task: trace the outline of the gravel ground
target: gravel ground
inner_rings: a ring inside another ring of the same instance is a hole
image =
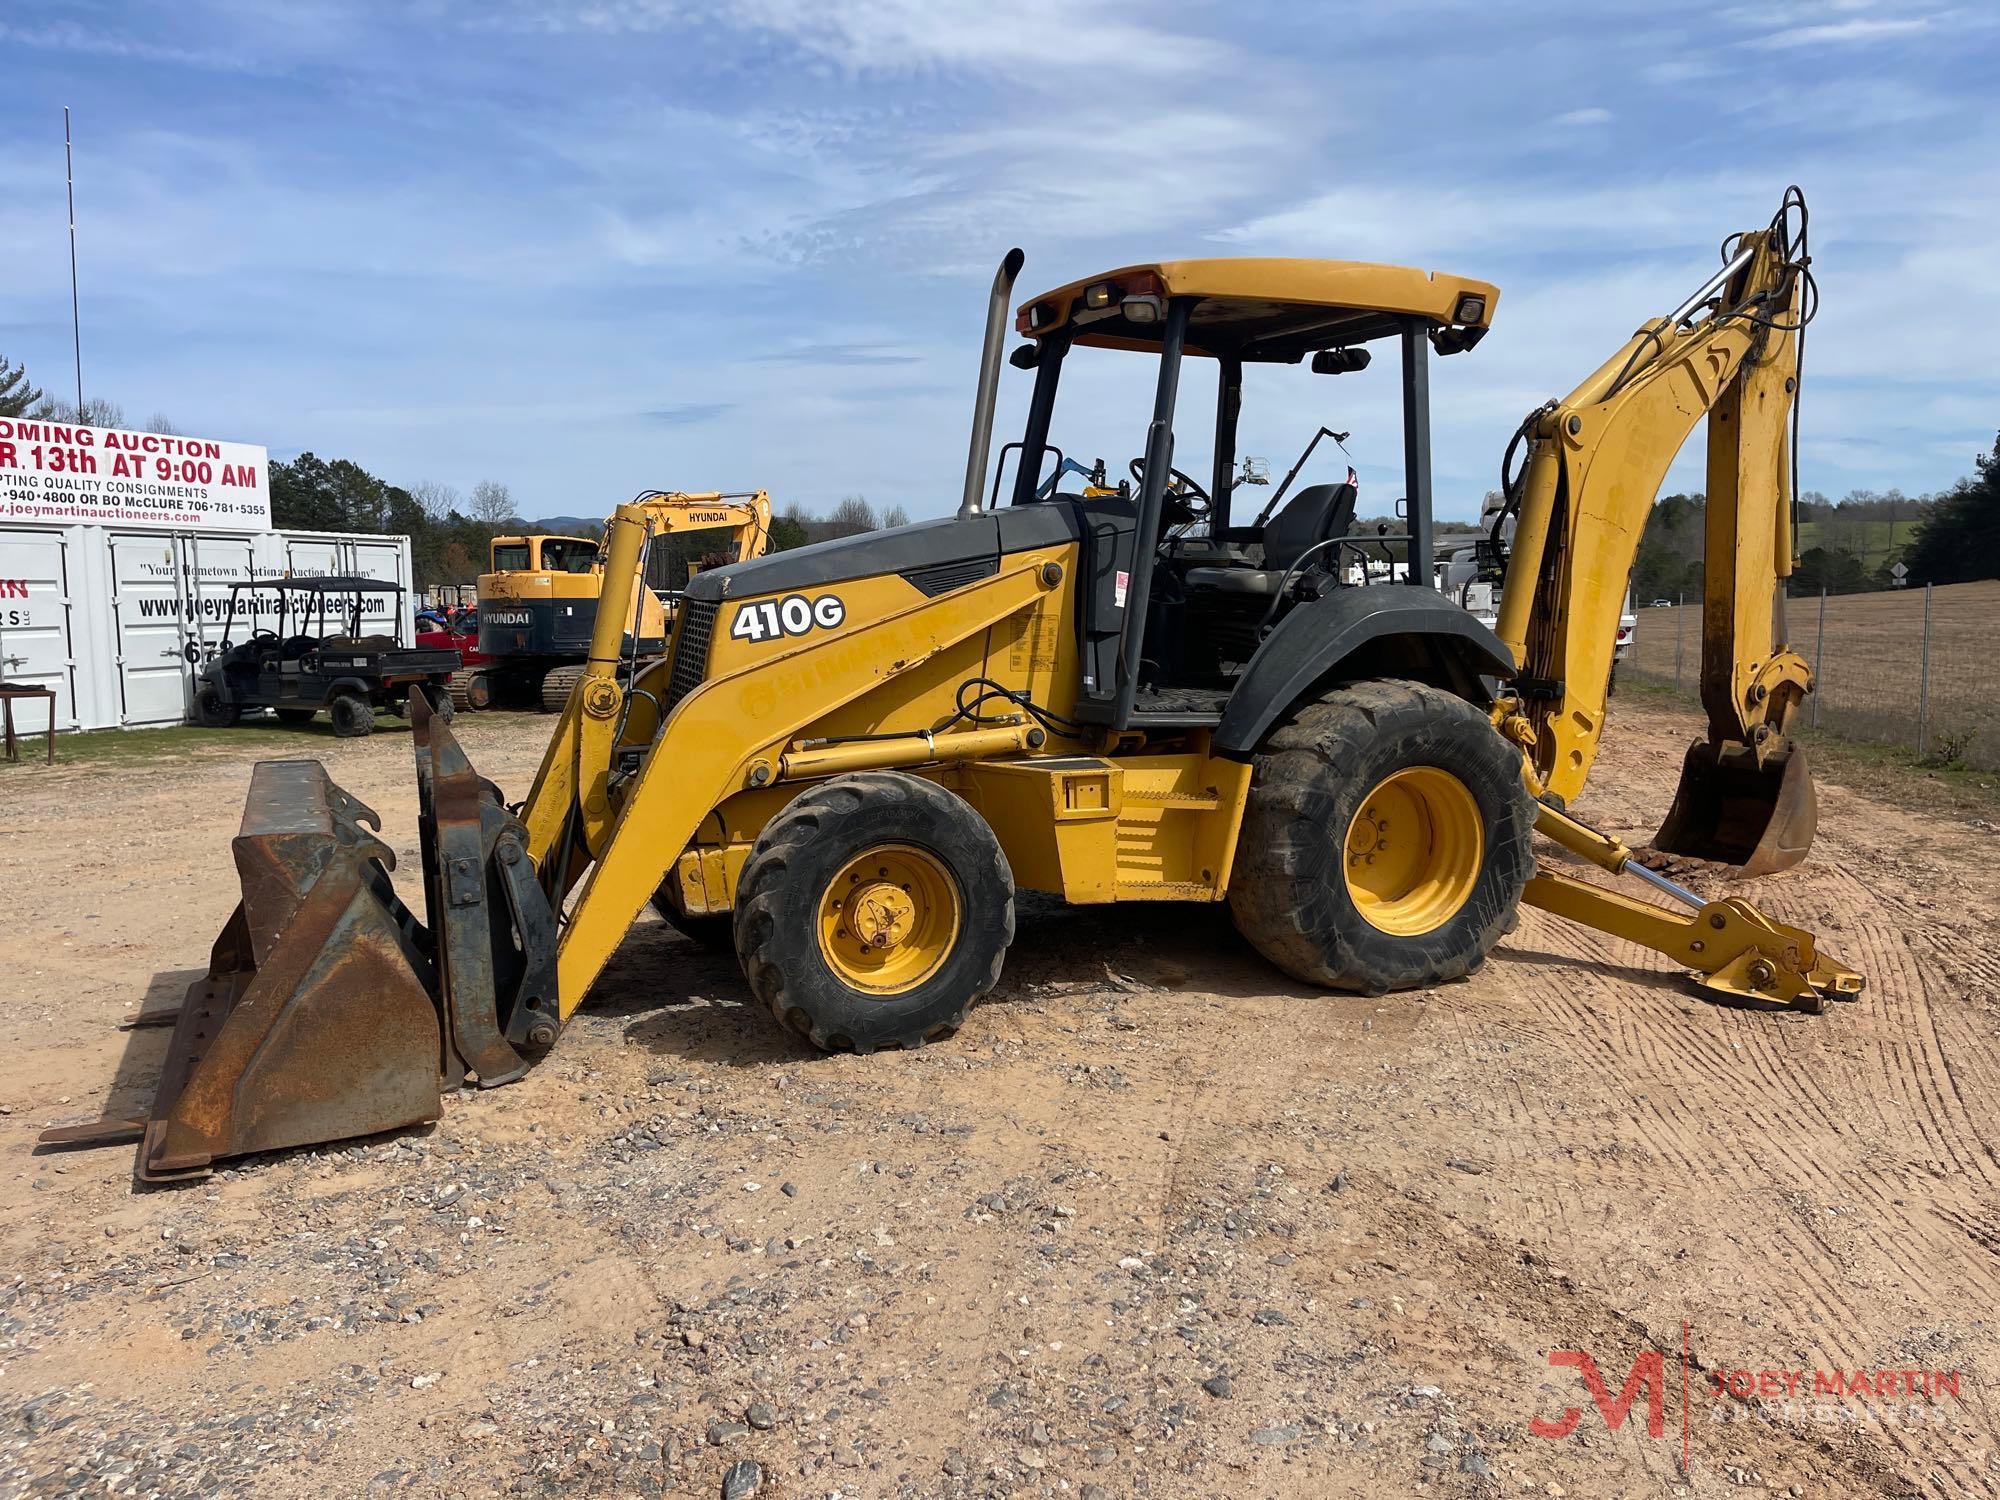
[[[141,1003],[172,1004],[236,899],[227,850],[253,756],[222,750],[154,766],[0,771],[0,970],[9,977],[0,1042],[0,1494],[659,1495],[815,1497],[1499,1495],[1992,1494],[2000,1194],[1995,831],[1822,786],[1822,838],[1808,867],[1755,893],[1871,980],[1864,1000],[1815,1019],[1709,1004],[1637,950],[1533,914],[1470,982],[1375,1000],[1303,990],[1255,958],[1214,910],[1025,908],[1005,981],[954,1040],[909,1055],[812,1056],[752,1005],[732,962],[645,917],[548,1061],[516,1086],[450,1097],[434,1129],[252,1160],[181,1189],[135,1191],[127,1150],[31,1155],[35,1130],[145,1105],[166,1033],[116,1029]],[[1624,699],[1583,814],[1638,838],[1663,807],[1692,719]],[[1834,1402],[1832,1419],[1771,1399],[1714,1398],[1711,1376],[1735,1369],[1960,1371],[1962,1393]],[[310,743],[342,785],[379,807],[411,879],[415,816],[402,735]],[[1645,1390],[1615,1433],[1553,1350],[1590,1350],[1615,1396],[1636,1356],[1662,1354],[1664,1427],[1649,1435]],[[465,726],[473,760],[517,796],[532,773],[546,721],[501,715]],[[1572,1406],[1584,1418],[1560,1441],[1529,1430]]]

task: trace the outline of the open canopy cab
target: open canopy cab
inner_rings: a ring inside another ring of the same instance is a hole
[[[432,647],[402,648],[394,632],[404,610],[401,584],[357,576],[250,580],[231,585],[229,615],[217,654],[205,665],[196,686],[195,717],[206,727],[224,727],[237,723],[246,709],[272,709],[284,723],[305,723],[323,708],[329,712],[336,735],[355,736],[371,733],[376,710],[404,713],[412,692],[427,688],[449,714],[448,681],[460,662],[457,651]],[[275,595],[276,629],[259,623]],[[374,599],[387,599],[381,607],[369,608]]]
[[[1404,267],[1340,261],[1239,258],[1166,261],[1123,267],[1056,288],[1019,306],[1014,328],[1028,339],[1008,362],[1036,375],[1023,436],[1005,446],[990,496],[984,487],[1000,341],[991,335],[961,517],[999,503],[1008,452],[1018,452],[1010,494],[1012,506],[1086,500],[1098,541],[1105,598],[1090,604],[1100,637],[1116,629],[1116,657],[1091,674],[1078,719],[1123,728],[1208,725],[1225,728],[1224,743],[1253,745],[1284,695],[1277,680],[1242,694],[1252,659],[1287,682],[1317,670],[1330,642],[1378,634],[1430,641],[1431,666],[1476,697],[1480,678],[1505,673],[1509,663],[1489,633],[1434,594],[1346,603],[1289,649],[1270,651],[1288,613],[1345,583],[1394,580],[1430,589],[1433,568],[1428,359],[1473,348],[1490,326],[1499,291],[1489,282]],[[1238,487],[1269,484],[1268,475],[1238,453],[1246,366],[1306,364],[1315,375],[1355,373],[1371,366],[1377,344],[1393,344],[1400,364],[1403,487],[1394,509],[1407,528],[1350,538],[1357,496],[1351,481],[1293,486],[1322,438],[1346,439],[1323,421],[1257,514],[1233,502]],[[1127,483],[1113,494],[1103,472],[1063,453],[1051,439],[1063,369],[1081,348],[1139,352],[1158,361],[1151,416]],[[1216,361],[1214,408],[1189,410],[1180,379],[1189,358]],[[1200,477],[1175,467],[1176,431],[1197,427],[1209,441],[1209,461]],[[1063,471],[1087,473],[1094,482],[1078,494],[1059,490]],[[1012,291],[1005,266],[994,290],[998,312]],[[1359,621],[1397,610],[1394,627]]]

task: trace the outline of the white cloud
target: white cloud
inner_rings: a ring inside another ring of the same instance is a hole
[[[781,41],[850,75],[917,75],[942,72],[989,73],[1049,87],[1053,78],[1087,70],[1109,81],[1134,76],[1186,75],[1225,63],[1236,51],[1231,45],[1179,34],[1138,20],[1130,7],[1093,0],[1017,0],[1002,6],[978,0],[594,0],[550,6],[537,0],[497,12],[504,23],[536,31],[634,34],[715,26]]]
[[[1553,127],[1581,127],[1601,125],[1611,122],[1614,117],[1610,110],[1599,107],[1585,107],[1558,114],[1546,122]]]
[[[1931,19],[1927,17],[1905,18],[1855,17],[1844,21],[1792,27],[1749,40],[1745,45],[1765,50],[1785,50],[1826,45],[1841,45],[1873,42],[1920,33],[1930,29]]]

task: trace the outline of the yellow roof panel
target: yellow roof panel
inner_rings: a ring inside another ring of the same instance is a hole
[[[1489,327],[1499,289],[1486,281],[1408,267],[1319,258],[1195,258],[1122,267],[1061,286],[1022,306],[1019,329],[1034,338],[1070,325],[1075,343],[1139,348],[1159,341],[1159,325],[1136,325],[1116,313],[1116,302],[1101,311],[1083,309],[1080,300],[1085,289],[1109,281],[1124,295],[1142,291],[1199,299],[1189,326],[1189,351],[1261,359],[1295,359],[1305,352],[1382,337],[1397,331],[1402,319],[1416,317],[1438,326]]]

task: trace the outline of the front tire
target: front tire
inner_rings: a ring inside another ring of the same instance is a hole
[[[329,706],[329,715],[334,733],[337,737],[350,738],[364,737],[372,733],[374,726],[374,711],[367,699],[353,694],[345,694],[333,699]]]
[[[752,989],[779,1020],[823,1050],[871,1053],[882,1047],[914,1048],[955,1032],[971,1006],[997,984],[1015,927],[1013,877],[993,831],[966,802],[928,781],[898,772],[864,772],[832,779],[803,793],[766,824],[741,872],[735,906],[734,943]]]
[[[1236,927],[1279,969],[1308,982],[1373,994],[1459,978],[1475,970],[1512,923],[1522,890],[1533,871],[1533,804],[1522,781],[1520,755],[1474,706],[1443,690],[1408,681],[1372,681],[1348,685],[1302,707],[1266,740],[1255,761],[1229,899]]]
[[[240,706],[225,699],[220,690],[211,685],[198,690],[195,701],[195,718],[202,727],[217,728],[233,727],[239,720],[241,712]]]

